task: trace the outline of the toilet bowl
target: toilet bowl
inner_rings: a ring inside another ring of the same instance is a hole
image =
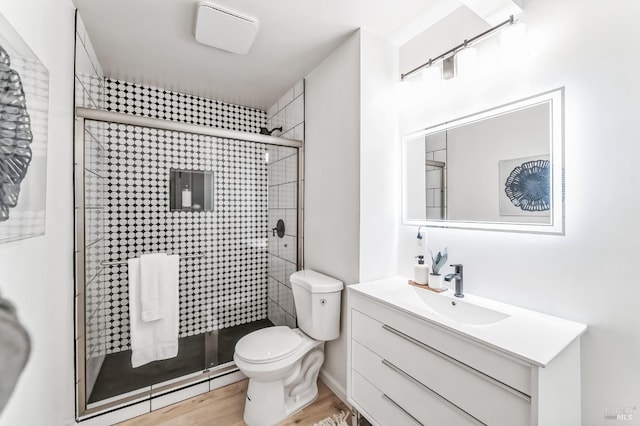
[[[250,426],[267,426],[275,424],[303,408],[315,400],[318,394],[317,381],[318,374],[324,360],[324,342],[339,337],[340,302],[343,283],[325,275],[309,270],[303,270],[290,275],[298,321],[300,328],[295,330],[285,326],[270,327],[253,332],[240,339],[235,347],[234,360],[239,370],[249,378],[244,414],[244,421]]]

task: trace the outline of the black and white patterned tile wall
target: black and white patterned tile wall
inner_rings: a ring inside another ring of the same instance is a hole
[[[204,253],[204,259],[181,259],[179,288],[180,308],[180,337],[188,336],[266,318],[267,314],[267,168],[264,160],[266,147],[261,144],[109,123],[107,129],[108,175],[106,201],[106,255],[109,262],[137,257],[145,253],[164,252],[183,255]],[[169,211],[169,177],[171,169],[209,171],[214,175],[214,211]],[[107,282],[107,353],[129,349],[128,286],[126,265],[108,267]]]
[[[103,141],[107,154],[107,174],[104,221],[106,231],[105,254],[107,261],[120,261],[154,251],[181,254],[205,253],[205,258],[181,260],[179,289],[180,301],[180,333],[182,337],[267,318],[267,239],[268,201],[266,145],[108,123]],[[151,87],[106,79],[105,109],[114,111],[257,133],[266,123],[266,112]],[[106,267],[105,313],[106,353],[129,349],[128,286],[126,265]],[[171,169],[184,170],[212,171],[214,176],[214,212],[169,212],[169,173]]]
[[[290,275],[297,270],[297,191],[298,169],[298,150],[294,148],[270,146],[268,150],[269,156],[268,170],[269,174],[269,228],[273,229],[281,218],[285,224],[285,235],[281,238],[269,233],[269,255],[268,318],[276,325],[296,326],[296,314],[290,280]],[[267,128],[282,127],[282,131],[277,133],[283,137],[300,140],[304,140],[304,82],[302,80],[279,99],[268,111]]]
[[[110,111],[181,122],[254,133],[260,133],[260,127],[266,126],[266,113],[260,110],[167,90],[150,86],[146,86],[107,78],[105,81],[106,85],[105,109]]]

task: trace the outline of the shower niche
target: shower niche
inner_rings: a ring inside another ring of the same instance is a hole
[[[214,179],[213,172],[201,171],[177,170],[171,170],[169,182],[170,184],[170,211],[214,211]]]

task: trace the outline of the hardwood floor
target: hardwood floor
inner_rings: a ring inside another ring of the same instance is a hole
[[[242,419],[244,406],[244,401],[248,379],[223,387],[213,391],[135,418],[120,424],[122,426],[185,426],[208,425],[235,426],[246,426]],[[312,425],[327,417],[342,411],[349,412],[348,407],[329,390],[324,383],[318,380],[319,390],[319,395],[314,403],[282,422],[279,426],[303,426]]]

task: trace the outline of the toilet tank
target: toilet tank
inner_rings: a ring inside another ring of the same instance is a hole
[[[344,286],[342,282],[336,279],[311,270],[301,270],[292,274],[290,280],[292,287],[297,318],[299,328],[309,336],[317,340],[326,341],[333,340],[339,337],[340,327],[341,293]]]

